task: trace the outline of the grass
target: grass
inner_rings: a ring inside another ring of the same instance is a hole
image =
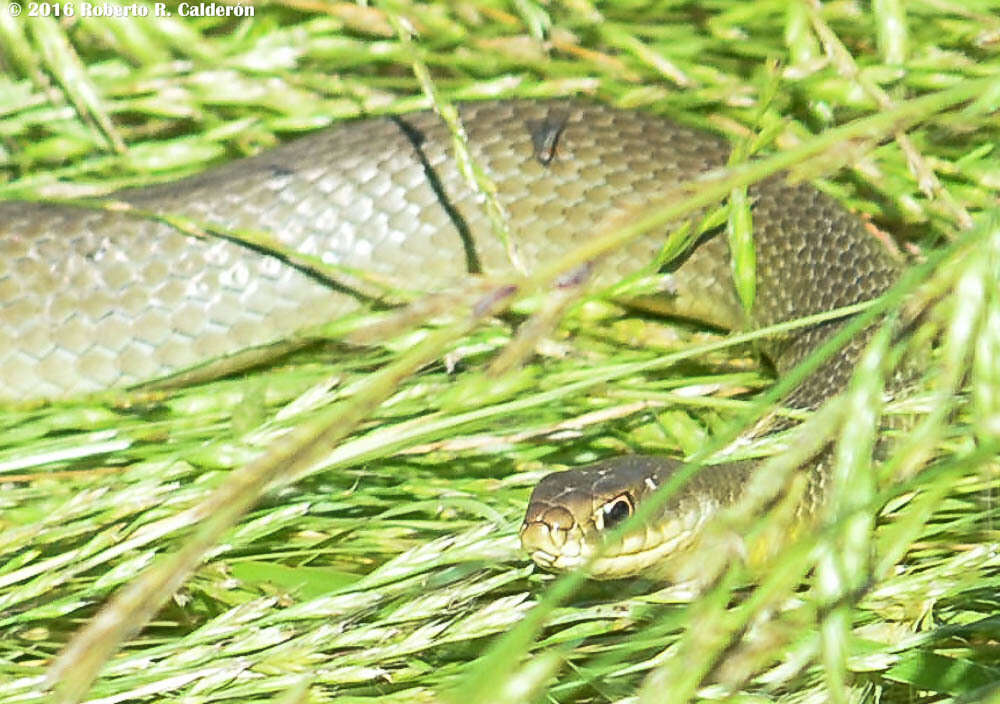
[[[292,2],[257,7],[255,18],[14,18],[0,6],[0,198],[78,198],[183,175],[343,118],[415,109],[439,101],[585,93],[725,133],[752,152],[779,155],[708,187],[706,203],[777,167],[812,179],[887,230],[928,260],[888,305],[927,306],[928,313],[904,344],[885,338],[844,399],[807,421],[804,438],[844,437],[836,464],[835,514],[825,527],[780,543],[782,551],[748,567],[733,557],[735,537],[789,533],[788,503],[726,515],[693,565],[702,581],[696,590],[640,580],[607,584],[535,573],[517,549],[516,530],[531,486],[548,470],[633,450],[688,455],[725,438],[761,407],[746,392],[770,387],[743,343],[590,299],[574,306],[537,356],[496,383],[482,372],[515,335],[510,317],[428,327],[374,348],[313,350],[253,375],[138,398],[116,396],[5,410],[0,419],[0,680],[5,702],[45,702],[45,677],[58,672],[59,698],[107,702],[158,701],[645,702],[727,698],[737,701],[999,702],[995,483],[1000,381],[1000,222],[996,208],[999,9],[996,2],[751,3],[507,3],[415,4],[403,0],[372,6]],[[888,361],[936,336],[939,340],[920,386],[885,409],[888,418],[917,415],[887,460],[872,467],[862,453]],[[769,455],[803,440],[786,432],[739,451]],[[774,477],[795,465],[779,452],[768,463]],[[459,365],[414,370],[446,354]],[[673,214],[652,203],[651,220]]]

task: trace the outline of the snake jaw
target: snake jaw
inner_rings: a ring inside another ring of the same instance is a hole
[[[669,520],[656,530],[641,530],[627,534],[611,544],[591,525],[590,533],[577,523],[567,531],[540,519],[523,523],[520,534],[522,546],[536,564],[548,570],[567,571],[585,567],[589,576],[595,579],[614,579],[646,573],[665,564],[667,559],[682,552],[693,541],[694,533],[683,520]]]

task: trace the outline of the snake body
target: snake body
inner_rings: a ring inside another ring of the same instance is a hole
[[[501,274],[511,270],[505,246],[493,235],[479,195],[468,184],[452,155],[452,137],[440,119],[429,112],[352,122],[174,183],[116,193],[121,209],[98,209],[39,203],[0,202],[0,397],[11,399],[53,398],[145,382],[241,349],[269,343],[357,308],[368,284],[350,273],[363,270],[405,290],[437,291],[478,271]],[[530,268],[587,238],[596,224],[726,163],[729,145],[716,136],[642,113],[576,100],[477,103],[460,109],[473,159],[493,181],[523,262]],[[867,300],[882,293],[897,278],[897,263],[856,218],[815,188],[774,178],[751,189],[757,258],[758,295],[752,316],[744,315],[732,285],[725,238],[708,235],[675,270],[668,304],[675,312],[733,329],[767,325]],[[578,486],[610,474],[647,487],[664,467],[636,459],[627,470],[607,465],[551,477],[539,486],[528,511],[521,541],[540,563],[570,567],[589,550],[594,516],[600,515],[610,497]],[[313,257],[345,273],[332,283],[291,262],[224,237],[196,238],[176,226],[177,218],[206,230],[266,232],[286,248]],[[649,263],[661,249],[664,232],[653,232],[605,258],[600,275],[610,281]],[[857,352],[847,349],[797,390],[800,405],[808,405],[843,384]],[[771,343],[767,351],[779,373],[796,363],[831,332],[821,325]],[[713,493],[702,487],[685,495],[697,501],[724,502],[731,489]],[[620,485],[614,491],[637,499]]]

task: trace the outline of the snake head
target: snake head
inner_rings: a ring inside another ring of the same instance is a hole
[[[584,568],[593,579],[613,579],[655,571],[666,558],[693,542],[697,530],[710,512],[696,497],[682,493],[674,497],[645,521],[632,525],[623,533],[620,527],[634,515],[638,506],[653,493],[681,463],[670,458],[634,455],[611,459],[589,466],[551,474],[542,479],[533,491],[520,532],[522,547],[539,566],[556,571]]]

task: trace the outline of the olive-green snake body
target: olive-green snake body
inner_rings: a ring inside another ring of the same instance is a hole
[[[416,114],[348,123],[182,181],[115,194],[130,212],[36,203],[0,202],[0,396],[11,400],[58,397],[138,384],[247,347],[267,344],[357,308],[367,284],[347,272],[366,271],[408,290],[434,291],[463,280],[471,272],[510,273],[508,252],[492,231],[480,195],[471,188],[452,157],[452,136],[437,115]],[[522,262],[529,268],[583,242],[598,224],[727,162],[726,140],[640,112],[619,110],[591,102],[566,100],[478,103],[461,108],[472,157],[494,183]],[[750,189],[757,256],[757,296],[752,317],[744,314],[732,285],[725,237],[707,236],[674,271],[668,304],[678,313],[732,329],[769,325],[877,297],[897,278],[897,263],[856,217],[809,185],[790,185],[777,177]],[[550,476],[536,490],[522,530],[522,543],[539,563],[569,568],[593,552],[604,516],[616,519],[657,484],[669,461],[638,458]],[[343,269],[338,289],[291,262],[222,237],[197,238],[173,225],[135,213],[180,216],[201,229],[267,232],[285,247]],[[696,507],[673,515],[689,528],[738,493],[743,472],[720,472],[691,486],[672,504]],[[601,577],[622,574],[670,549],[669,516],[621,549],[634,557],[623,563],[610,554],[596,571]],[[648,264],[663,246],[663,231],[645,235],[602,261],[601,276],[606,282]],[[796,391],[797,405],[812,405],[843,384],[858,351],[849,347]],[[833,326],[807,328],[767,348],[779,374],[791,367],[831,332]]]

